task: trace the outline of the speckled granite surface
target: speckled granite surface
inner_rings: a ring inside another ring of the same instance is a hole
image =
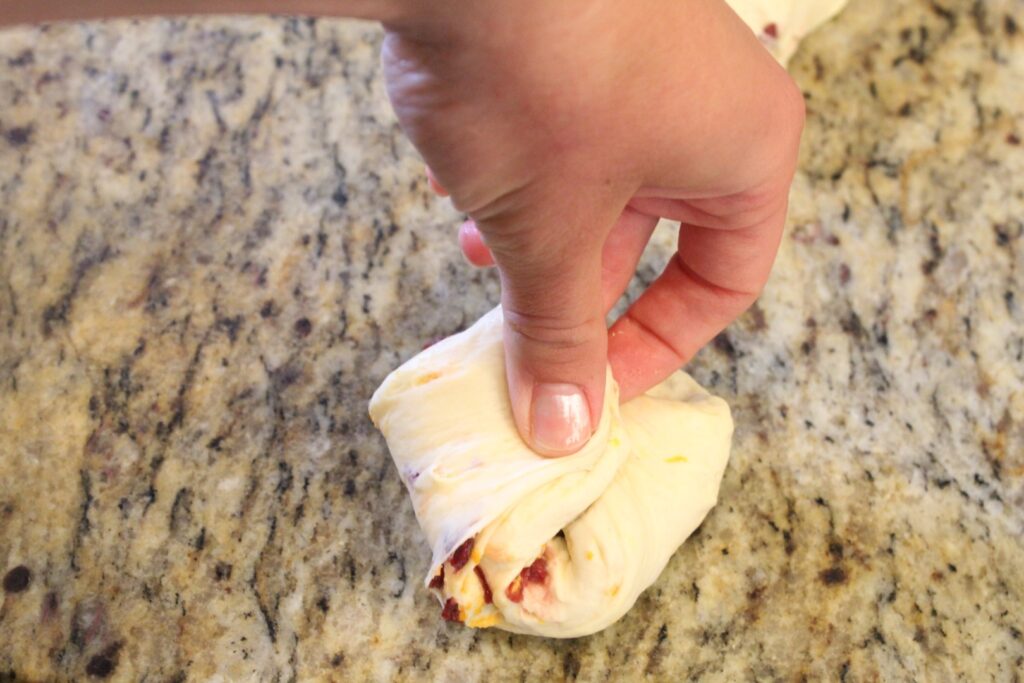
[[[453,237],[456,215],[428,194],[420,163],[393,123],[376,69],[377,31],[367,25],[262,19],[122,23],[0,33],[0,575],[0,679],[25,680],[562,680],[1018,680],[1024,667],[1024,94],[1024,1],[854,2],[839,20],[813,36],[791,66],[808,97],[809,123],[789,228],[773,279],[760,303],[690,365],[693,374],[732,403],[738,431],[719,506],[623,622],[592,638],[559,642],[447,626],[420,583],[429,558],[404,491],[365,412],[366,399],[386,372],[428,340],[466,326],[497,299],[495,279],[462,265]],[[640,275],[651,279],[672,236],[662,232]]]

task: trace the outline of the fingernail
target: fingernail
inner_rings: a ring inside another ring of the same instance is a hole
[[[533,392],[531,433],[534,449],[550,454],[567,454],[578,450],[591,436],[590,414],[586,398],[581,388],[572,384],[554,383],[536,385]]]

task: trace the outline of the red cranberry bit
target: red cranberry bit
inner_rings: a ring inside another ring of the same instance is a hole
[[[461,622],[459,605],[454,598],[449,598],[444,605],[441,615],[444,620],[452,622]]]
[[[448,561],[456,571],[461,570],[469,561],[474,544],[474,538],[471,537],[456,549]]]
[[[523,598],[523,582],[521,576],[517,576],[509,585],[506,589],[506,595],[509,600],[515,603],[521,602]]]
[[[546,560],[542,557],[538,557],[531,565],[522,569],[520,573],[509,585],[506,589],[506,595],[510,601],[517,603],[522,601],[525,586],[530,583],[542,584],[546,582],[548,576]]]
[[[444,585],[444,569],[443,565],[442,565],[438,574],[435,575],[431,580],[429,584],[429,588],[437,590],[442,590]]]
[[[493,601],[493,595],[488,583],[482,570],[479,566],[475,566],[474,571],[480,581],[483,590],[485,603],[490,605]]]
[[[765,35],[770,37],[774,39],[778,37],[778,29],[777,24],[773,22],[768,24],[764,27],[762,31]]]
[[[524,583],[536,583],[541,584],[545,582],[547,578],[547,570],[546,561],[543,557],[539,557],[528,567],[523,569],[521,573]]]

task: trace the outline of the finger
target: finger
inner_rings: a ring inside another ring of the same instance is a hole
[[[786,200],[784,195],[765,207],[752,225],[730,229],[711,228],[695,225],[682,225],[679,236],[679,249],[660,276],[612,327],[609,336],[609,360],[624,401],[642,393],[675,371],[737,316],[753,303],[767,279],[780,241],[786,212]]]
[[[656,216],[649,215],[627,208],[622,214],[606,240],[602,252],[602,295],[605,313],[611,310],[622,295],[636,271],[637,265],[658,221]]]
[[[439,196],[444,197],[450,196],[447,191],[440,183],[429,166],[426,166],[426,173],[429,185],[432,191]]]
[[[626,288],[635,272],[637,264],[658,221],[658,217],[649,215],[627,208],[622,214],[606,240],[602,254],[602,290],[605,313],[612,309]],[[494,259],[474,222],[470,219],[460,226],[458,237],[460,247],[467,260],[473,265],[479,267],[489,267],[494,265]]]
[[[522,437],[540,454],[556,456],[574,452],[585,444],[599,421],[603,406],[607,361],[607,328],[605,324],[601,256],[605,239],[623,210],[623,205],[601,211],[570,205],[561,197],[532,205],[524,211],[479,223],[500,271],[505,322],[506,367],[513,414]]]
[[[481,234],[473,221],[469,220],[464,222],[459,228],[458,237],[458,243],[466,259],[473,265],[477,267],[489,267],[495,265],[493,256],[485,243]]]

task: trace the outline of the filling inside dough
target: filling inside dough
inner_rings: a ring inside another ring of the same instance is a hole
[[[709,394],[681,372],[643,396],[619,406],[617,387],[609,371],[601,420],[593,437],[578,453],[561,458],[539,457],[519,438],[511,413],[505,380],[501,311],[499,307],[462,333],[431,346],[389,375],[370,401],[370,415],[385,437],[434,556],[425,583],[440,601],[442,618],[479,628],[496,627],[515,632],[571,638],[595,632],[619,619],[660,573],[671,556],[715,504],[730,445],[732,422],[725,402]]]

